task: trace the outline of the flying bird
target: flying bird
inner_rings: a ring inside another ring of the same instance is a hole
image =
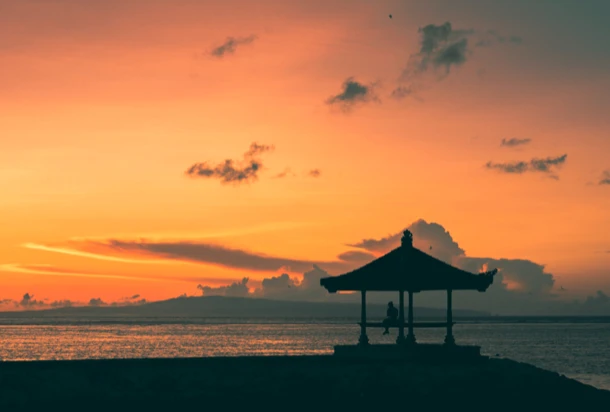
[[[392,14],[389,14],[389,18],[392,19]]]

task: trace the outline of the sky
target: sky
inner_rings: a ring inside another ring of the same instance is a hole
[[[501,313],[519,305],[537,313],[542,305],[604,303],[610,314],[610,118],[610,28],[607,24],[610,3],[602,0],[477,1],[265,0],[196,1],[192,0],[0,0],[0,266],[0,301],[9,309],[165,299],[181,295],[226,294],[228,289],[257,296],[288,297],[286,282],[303,290],[302,299],[336,299],[319,288],[320,276],[338,275],[361,265],[397,245],[402,229],[413,228],[416,246],[437,245],[430,254],[476,273],[485,264],[499,268],[499,277],[485,297],[454,299],[459,307],[493,305]],[[382,248],[362,241],[385,239]]]

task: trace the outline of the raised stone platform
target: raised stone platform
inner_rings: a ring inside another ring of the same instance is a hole
[[[457,361],[472,362],[485,360],[489,358],[480,354],[480,346],[470,346],[435,344],[424,344],[418,343],[401,345],[393,344],[343,345],[338,345],[334,347],[334,356],[346,358],[375,359],[383,359],[404,360],[428,362],[453,362]]]

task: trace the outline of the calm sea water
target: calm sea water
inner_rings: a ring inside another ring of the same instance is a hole
[[[111,358],[196,357],[211,356],[331,354],[335,344],[356,344],[359,333],[358,325],[335,323],[251,323],[233,324],[121,324],[87,325],[0,325],[0,360],[45,360]],[[599,388],[610,390],[610,323],[538,323],[532,324],[514,323],[457,324],[454,331],[457,343],[480,345],[484,354],[492,356],[497,355],[528,363],[557,372]],[[442,342],[445,330],[415,330],[418,342]],[[395,329],[389,336],[382,336],[380,329],[368,330],[371,343],[393,343],[396,337]]]

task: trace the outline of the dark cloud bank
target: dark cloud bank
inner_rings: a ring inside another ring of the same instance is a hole
[[[206,243],[183,242],[169,243],[129,242],[115,240],[105,244],[116,251],[144,253],[166,258],[190,261],[252,271],[279,273],[263,280],[260,287],[254,289],[249,286],[249,277],[223,287],[197,286],[202,293],[208,296],[213,295],[320,301],[357,301],[360,297],[353,295],[329,295],[319,284],[319,279],[326,276],[341,274],[354,269],[399,246],[402,230],[380,238],[368,238],[346,245],[353,249],[340,254],[334,261],[311,261],[277,257]],[[552,273],[547,272],[544,265],[525,259],[478,257],[469,256],[445,228],[438,224],[419,220],[408,226],[414,236],[414,246],[439,259],[473,273],[498,267],[499,271],[493,284],[486,293],[464,291],[457,294],[454,300],[456,308],[489,311],[493,313],[523,315],[610,314],[610,305],[603,290],[583,301],[565,301],[565,292],[557,283]],[[417,305],[432,307],[444,307],[446,298],[443,293],[429,292],[415,295]],[[377,303],[396,299],[395,294],[371,293],[369,299]],[[304,273],[302,280],[281,272]]]

